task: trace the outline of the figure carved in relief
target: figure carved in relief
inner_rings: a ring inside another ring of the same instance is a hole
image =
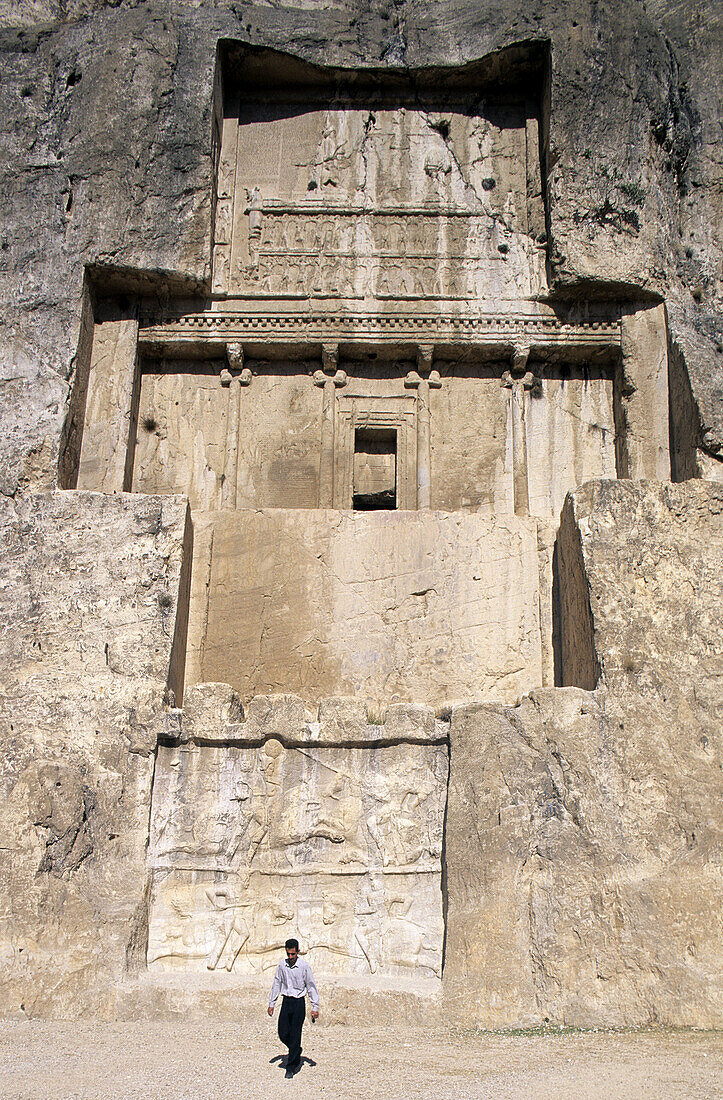
[[[228,887],[207,889],[206,897],[213,908],[220,915],[221,923],[210,951],[207,956],[206,965],[208,969],[214,970],[221,966],[230,972],[242,947],[248,942],[253,924],[252,901],[238,902]],[[248,886],[248,876],[245,877],[245,886]]]
[[[371,973],[376,972],[377,966],[373,960],[371,946],[356,916],[353,901],[348,892],[344,890],[334,893],[324,890],[322,894],[321,928],[317,921],[309,930],[309,948],[322,949],[339,956],[351,959],[364,960]]]
[[[426,964],[437,974],[436,956],[437,952],[435,946],[428,944],[426,927],[413,919],[410,915],[414,901],[413,894],[402,893],[386,897],[386,904],[380,914],[379,948],[386,958],[400,966],[416,969]],[[431,955],[430,963],[425,963],[423,955]]]
[[[341,771],[337,771],[336,775],[327,787],[323,795],[322,814],[318,827],[328,829],[333,836],[340,837],[344,847],[340,854],[342,863],[347,864],[355,862],[365,864],[367,860],[366,846],[361,835],[363,812],[359,784]]]
[[[230,886],[214,887],[207,889],[205,895],[216,916],[217,930],[214,942],[207,956],[206,963],[208,969],[216,969],[221,966],[230,972],[242,951],[248,962],[252,963],[254,957],[263,957],[279,946],[290,924],[296,921],[296,904],[282,892],[278,894],[266,894],[262,900],[255,900],[249,894],[250,877],[247,873],[233,890]]]
[[[251,267],[256,267],[258,263],[258,252],[261,241],[263,216],[261,195],[258,187],[246,189],[247,201],[247,211],[249,219],[248,233],[249,253]]]

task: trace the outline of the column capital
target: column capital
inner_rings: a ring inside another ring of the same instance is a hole
[[[240,370],[244,367],[244,352],[242,344],[238,342],[228,342],[226,345],[226,356],[229,369]]]
[[[312,377],[314,384],[319,387],[323,387],[327,382],[332,383],[337,388],[345,386],[348,381],[347,373],[339,368],[334,374],[328,373],[321,369],[317,369],[313,373]]]
[[[513,347],[510,357],[510,371],[514,377],[521,377],[527,370],[527,365],[531,350],[530,344],[518,344]]]
[[[501,388],[514,389],[519,388],[530,391],[534,390],[537,391],[540,386],[540,381],[532,371],[526,371],[521,374],[516,373],[512,370],[508,370],[503,373],[500,382]],[[532,396],[539,396],[537,392]]]
[[[417,345],[417,369],[420,375],[429,373],[432,369],[434,354],[434,344]]]
[[[338,368],[339,348],[338,344],[322,344],[321,354],[323,371],[328,374],[332,374],[336,372]]]

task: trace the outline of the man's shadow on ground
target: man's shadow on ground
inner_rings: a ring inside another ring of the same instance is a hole
[[[287,1055],[276,1055],[270,1059],[270,1064],[279,1063],[281,1068],[286,1068],[287,1062]],[[306,1056],[302,1056],[298,1067],[295,1073],[299,1072],[305,1063],[312,1067],[317,1065],[316,1061]]]

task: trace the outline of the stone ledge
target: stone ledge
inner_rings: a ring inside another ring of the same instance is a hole
[[[325,698],[311,708],[298,696],[291,694],[260,695],[252,697],[245,709],[235,690],[226,683],[203,683],[187,689],[183,707],[169,710],[160,740],[181,744],[258,746],[270,738],[276,738],[288,747],[300,745],[386,745],[397,742],[436,743],[446,740],[449,723],[436,718],[432,708],[398,702],[382,710],[372,702],[344,696]]]

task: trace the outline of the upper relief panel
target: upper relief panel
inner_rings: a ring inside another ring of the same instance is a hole
[[[281,79],[246,83],[225,93],[223,119],[219,119],[219,157],[214,264],[214,292],[231,297],[290,300],[325,299],[349,301],[475,302],[481,299],[532,297],[544,289],[544,214],[541,185],[539,107],[529,85],[484,90],[471,75],[463,88],[440,77],[433,90],[411,81],[391,87],[380,77],[344,89],[332,72],[313,71],[317,83],[285,87]]]

